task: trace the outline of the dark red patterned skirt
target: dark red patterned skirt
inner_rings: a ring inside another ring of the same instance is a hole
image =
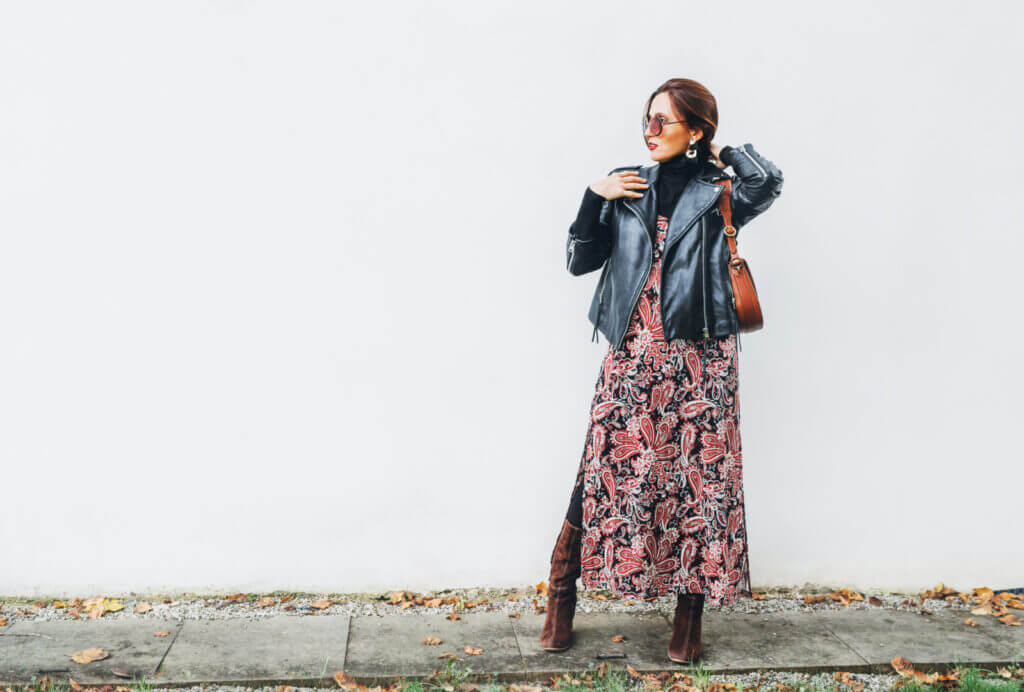
[[[582,482],[582,583],[586,589],[608,589],[618,596],[639,599],[671,594],[704,593],[707,606],[731,605],[740,594],[751,595],[742,478],[742,458],[739,428],[738,361],[736,334],[718,338],[665,340],[661,324],[659,289],[667,219],[659,214],[652,270],[637,304],[620,351],[609,345],[596,386],[576,487]]]

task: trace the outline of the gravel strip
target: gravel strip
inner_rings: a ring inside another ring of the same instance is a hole
[[[282,615],[312,616],[321,615],[414,615],[482,612],[529,613],[546,604],[546,596],[537,594],[533,588],[503,590],[471,588],[467,589],[449,589],[423,594],[398,591],[406,597],[407,606],[388,603],[393,594],[298,594],[282,603],[282,594],[252,595],[231,600],[224,596],[180,595],[176,597],[144,598],[131,595],[119,599],[123,610],[104,612],[103,619],[216,620],[240,618],[252,620]],[[719,608],[706,607],[705,612],[740,613],[806,612],[822,610],[856,609],[881,609],[910,611],[950,609],[962,611],[966,618],[970,607],[958,599],[946,600],[907,594],[865,595],[863,601],[852,601],[847,605],[831,600],[810,604],[804,601],[805,596],[821,595],[823,591],[809,592],[758,593],[761,598],[742,597],[731,606]],[[601,592],[579,591],[578,612],[592,613],[605,612],[656,613],[671,615],[675,607],[675,597],[671,595],[648,601],[599,597]],[[8,626],[20,621],[50,621],[75,619],[67,607],[54,608],[49,598],[42,607],[20,600],[5,600],[0,607],[0,620],[6,616]],[[412,604],[410,599],[419,596],[443,600],[441,604]],[[147,613],[135,613],[136,605],[148,602],[152,607]],[[273,598],[273,605],[256,605],[259,597]],[[321,609],[313,603],[331,600],[331,606]],[[84,608],[79,608],[79,619],[90,619]],[[876,598],[880,605],[867,602],[868,597]]]
[[[780,690],[841,690],[845,692],[880,692],[893,689],[897,684],[905,684],[905,680],[896,674],[880,674],[848,673],[841,683],[833,673],[804,673],[763,671],[751,673],[707,676],[706,682],[699,685],[701,689],[711,688],[725,692],[730,688],[724,686],[732,685],[734,690],[759,689],[774,692]],[[518,683],[481,684],[478,692],[505,690],[511,692],[547,692],[559,689],[536,681],[526,681]],[[283,692],[279,687],[248,687],[212,685],[175,688],[174,692]],[[1010,692],[1020,689],[1021,679],[994,679],[989,676],[988,681]],[[660,688],[640,679],[627,678],[626,683],[629,690],[650,690]],[[323,688],[288,687],[286,692],[323,692]],[[697,684],[697,680],[691,678],[691,682]]]

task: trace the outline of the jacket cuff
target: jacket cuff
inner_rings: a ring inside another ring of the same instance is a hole
[[[602,204],[607,200],[602,196],[594,192],[588,185],[586,189],[578,212],[576,221],[573,227],[580,230],[593,228],[599,223]]]

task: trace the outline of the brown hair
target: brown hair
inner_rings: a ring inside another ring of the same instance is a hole
[[[702,129],[703,134],[696,144],[698,158],[705,162],[710,155],[710,144],[717,130],[718,118],[717,104],[715,98],[708,89],[695,80],[683,78],[672,78],[663,83],[648,97],[644,106],[642,122],[646,128],[646,121],[651,103],[656,95],[662,92],[667,92],[673,108],[686,122],[689,127]],[[645,145],[648,137],[644,133]]]

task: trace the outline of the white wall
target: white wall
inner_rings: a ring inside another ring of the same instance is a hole
[[[741,393],[751,571],[755,587],[806,583],[917,590],[942,580],[959,588],[1024,586],[1024,551],[1017,549],[1024,470],[1017,440],[1022,370],[1018,305],[1024,108],[1012,66],[1021,64],[1018,2],[891,2],[577,3],[105,2],[24,2],[0,4],[0,594],[85,594],[123,591],[304,589],[346,591],[530,584],[543,580],[583,447],[589,404],[606,342],[591,344],[586,309],[598,274],[572,278],[565,269],[564,238],[586,185],[614,166],[650,161],[637,129],[643,100],[665,78],[684,75],[704,82],[719,98],[719,143],[752,143],[786,174],[784,195],[741,236],[766,312],[766,329],[742,338]]]

